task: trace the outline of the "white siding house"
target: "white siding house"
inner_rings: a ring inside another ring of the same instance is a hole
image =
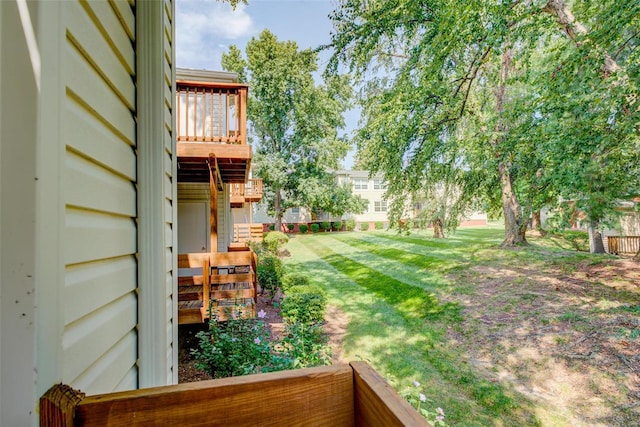
[[[9,0],[0,2],[0,242],[0,426],[37,425],[37,399],[54,384],[61,382],[91,394],[173,383],[177,381],[177,308],[174,296],[176,289],[176,169],[174,124],[173,1],[39,1]]]

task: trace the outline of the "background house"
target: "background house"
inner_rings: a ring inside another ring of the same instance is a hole
[[[389,207],[384,197],[387,187],[381,175],[376,175],[369,177],[369,171],[357,170],[338,170],[334,172],[337,184],[350,184],[354,195],[359,196],[367,202],[365,211],[360,214],[347,213],[341,218],[336,218],[326,215],[318,215],[317,221],[353,218],[357,223],[356,229],[361,229],[359,224],[368,224],[373,229],[375,222],[383,222],[386,228],[389,223],[388,211]],[[305,207],[299,207],[286,210],[283,219],[283,223],[305,223],[313,221],[311,214]],[[253,205],[253,222],[269,224],[274,222],[273,217],[267,214],[266,203]],[[462,220],[460,226],[479,226],[487,224],[487,214],[482,212],[473,212]],[[409,201],[406,209],[413,217],[421,211],[421,204],[411,205]]]

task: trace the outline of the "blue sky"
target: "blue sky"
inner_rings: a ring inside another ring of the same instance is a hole
[[[249,5],[239,5],[234,12],[226,3],[213,0],[176,0],[176,62],[179,67],[221,70],[220,59],[222,54],[230,45],[235,44],[242,50],[251,37],[256,36],[265,28],[270,30],[281,40],[295,40],[301,48],[314,48],[329,42],[332,26],[328,17],[335,5],[335,0],[249,0]]]
[[[336,0],[249,0],[249,5],[239,5],[234,12],[228,4],[214,0],[176,0],[176,61],[178,67],[202,69],[222,70],[220,63],[222,53],[228,50],[229,45],[237,45],[242,51],[251,38],[259,35],[262,30],[268,29],[276,35],[279,40],[294,40],[300,48],[315,48],[329,42],[332,25],[328,17],[336,4]],[[355,110],[346,114],[347,131],[354,130],[359,115]],[[321,53],[319,68],[324,71],[328,53]],[[350,167],[353,159],[349,156],[345,163],[345,167]]]

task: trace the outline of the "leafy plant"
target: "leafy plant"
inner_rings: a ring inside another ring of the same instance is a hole
[[[268,228],[268,230],[273,231],[275,230],[275,225],[271,224],[273,225],[269,225]]]
[[[362,222],[364,223],[360,223],[360,230],[363,231],[368,231],[369,229],[369,223],[367,222]]]
[[[331,229],[331,222],[327,221],[324,221],[320,223],[320,225],[323,231],[330,231]]]
[[[384,223],[381,221],[376,221],[374,225],[376,230],[382,230],[384,227]]]
[[[351,218],[350,218],[345,221],[345,227],[346,231],[352,231],[354,230],[356,226],[356,222],[355,219]]]
[[[320,229],[320,228],[319,224],[315,223],[312,223],[311,226],[311,231],[314,233],[318,233]]]
[[[289,293],[286,295],[281,304],[281,316],[290,323],[316,324],[322,322],[324,319],[326,307],[326,299],[323,294],[315,292],[292,292],[295,287],[290,289]]]
[[[343,225],[342,221],[335,221],[333,224],[333,226],[334,230],[339,231],[341,230]]]
[[[269,365],[271,358],[271,346],[269,342],[270,331],[265,323],[257,319],[233,318],[225,322],[218,322],[216,316],[211,316],[208,331],[199,332],[196,336],[199,341],[199,347],[190,351],[196,362],[196,368],[206,372],[214,378],[219,378],[250,374],[260,372],[262,366]]]
[[[288,273],[283,276],[282,281],[281,288],[286,294],[290,288],[300,286],[305,286],[310,284],[308,276],[304,274],[298,273]]]
[[[273,254],[277,255],[284,245],[289,241],[289,237],[285,233],[281,232],[277,232],[273,231],[266,234],[263,240],[263,245],[267,251]]]
[[[324,332],[321,325],[314,324],[290,323],[284,327],[282,342],[278,349],[283,358],[288,361],[291,369],[295,369],[309,367],[326,365],[330,364],[331,358],[331,352],[328,343],[328,337]]]
[[[283,264],[281,260],[277,255],[268,252],[260,255],[257,267],[257,275],[258,283],[264,292],[272,298],[280,287],[284,270]]]
[[[287,227],[290,232],[294,230],[295,226],[295,224],[293,224],[289,223],[288,225],[287,223]]]
[[[417,390],[413,390],[400,394],[433,426],[447,427],[448,425],[445,421],[445,413],[441,407],[437,407],[435,410],[431,411],[423,407],[423,404],[428,403],[434,403],[419,389],[420,385],[419,381],[414,381],[413,383]]]
[[[307,233],[308,229],[308,225],[306,224],[300,224],[299,227],[299,231],[304,234]]]

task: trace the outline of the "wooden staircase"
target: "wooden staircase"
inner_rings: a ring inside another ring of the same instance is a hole
[[[248,317],[254,317],[257,293],[257,255],[252,251],[248,251],[220,253],[195,253],[178,255],[179,276],[178,281],[178,316],[179,324],[202,323],[208,321],[210,313],[215,314],[219,320],[226,320],[233,316]]]

